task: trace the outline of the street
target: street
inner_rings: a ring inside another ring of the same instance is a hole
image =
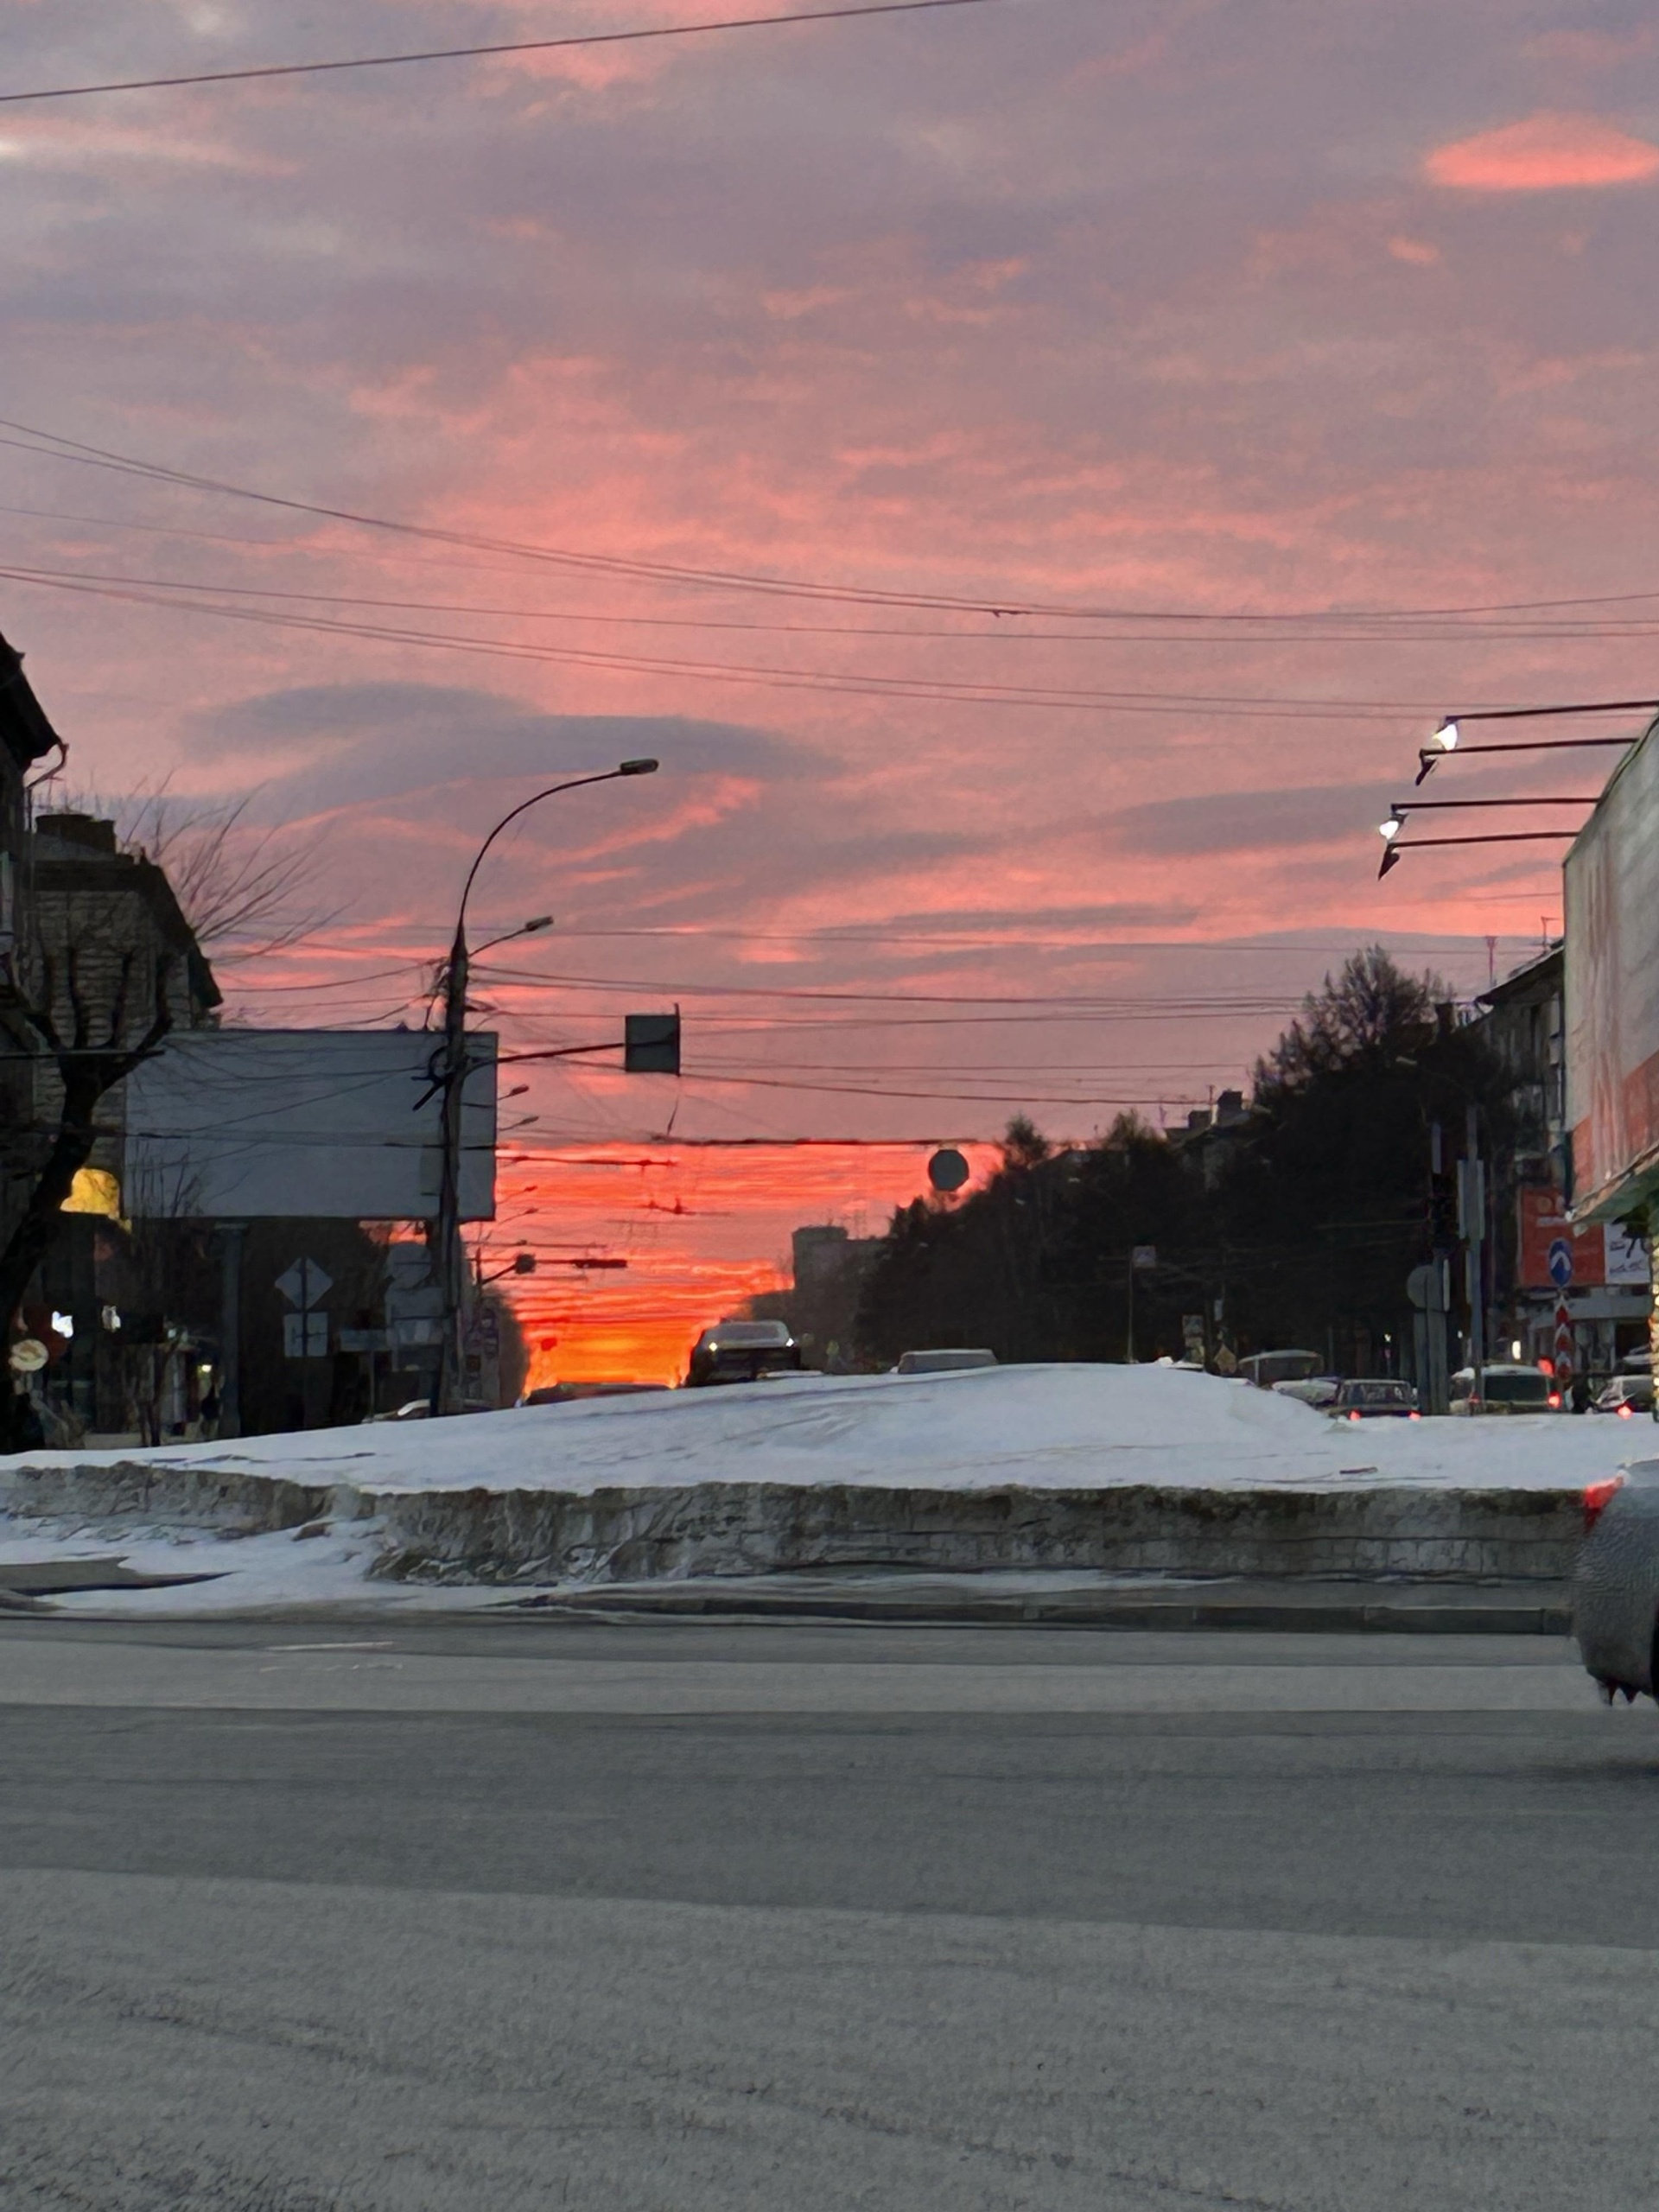
[[[452,2208],[1041,2208],[1630,2207],[1655,2193],[1649,2067],[1659,1910],[1648,1876],[1659,1751],[1652,1707],[1608,1713],[1556,1639],[593,1624],[472,1618],[422,1624],[124,1624],[17,1619],[0,1624],[1,1916],[0,2204],[38,2206],[417,2212]]]

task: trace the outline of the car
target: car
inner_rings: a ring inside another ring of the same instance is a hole
[[[1470,1367],[1459,1370],[1451,1379],[1449,1411],[1455,1415],[1508,1415],[1557,1413],[1562,1409],[1561,1394],[1555,1388],[1553,1377],[1536,1367],[1507,1364],[1491,1364],[1476,1370]]]
[[[1370,1418],[1421,1419],[1416,1390],[1410,1383],[1393,1378],[1357,1378],[1342,1381],[1327,1408],[1333,1418],[1357,1421]]]
[[[667,1386],[661,1383],[633,1382],[568,1382],[537,1387],[523,1394],[515,1402],[518,1407],[537,1407],[664,1390]]]
[[[1583,1663],[1609,1700],[1619,1692],[1630,1700],[1639,1692],[1655,1694],[1659,1676],[1659,1460],[1635,1461],[1621,1471],[1586,1484],[1582,1499],[1584,1534],[1572,1576],[1572,1624]]]
[[[891,1371],[899,1375],[933,1374],[983,1369],[999,1364],[994,1351],[984,1348],[946,1348],[906,1351]]]
[[[400,1422],[423,1420],[431,1417],[431,1403],[429,1398],[422,1397],[406,1402],[396,1408],[365,1416],[365,1423]],[[463,1401],[458,1411],[466,1414],[486,1413],[498,1409],[485,1401],[468,1398]]]
[[[1318,1376],[1326,1363],[1317,1352],[1296,1349],[1283,1349],[1249,1355],[1237,1362],[1238,1375],[1255,1387],[1268,1390],[1286,1381],[1304,1382]]]
[[[1654,1381],[1650,1373],[1620,1375],[1611,1378],[1592,1401],[1588,1410],[1593,1414],[1609,1414],[1628,1419],[1639,1414],[1651,1414],[1654,1409]]]
[[[1313,1376],[1303,1379],[1282,1380],[1273,1382],[1269,1387],[1274,1394],[1284,1395],[1320,1409],[1328,1408],[1332,1405],[1341,1387],[1341,1379],[1334,1376]]]
[[[728,1319],[702,1332],[692,1351],[685,1387],[696,1388],[752,1382],[801,1370],[804,1362],[799,1346],[783,1321]]]

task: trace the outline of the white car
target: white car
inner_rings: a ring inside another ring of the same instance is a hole
[[[1513,1415],[1560,1413],[1563,1402],[1552,1377],[1537,1367],[1508,1364],[1491,1364],[1476,1372],[1471,1367],[1461,1370],[1451,1378],[1449,1412],[1454,1415]]]

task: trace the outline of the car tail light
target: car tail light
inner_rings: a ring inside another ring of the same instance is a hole
[[[1586,1535],[1592,1531],[1600,1516],[1618,1490],[1624,1485],[1625,1478],[1622,1473],[1586,1485],[1582,1499],[1584,1529]]]
[[[1414,1421],[1421,1420],[1421,1415],[1420,1411],[1414,1409],[1409,1412],[1408,1418]]]
[[[1550,1393],[1548,1402],[1549,1406],[1552,1409],[1559,1409],[1562,1402],[1560,1393]]]
[[[1616,1408],[1620,1418],[1629,1419],[1632,1417],[1632,1406],[1628,1402],[1624,1402]]]
[[[1361,1418],[1360,1413],[1357,1410],[1351,1410],[1347,1415],[1351,1421],[1358,1421]]]

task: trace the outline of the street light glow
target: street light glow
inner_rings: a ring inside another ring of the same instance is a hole
[[[1403,819],[1396,812],[1390,815],[1389,818],[1379,825],[1379,834],[1386,841],[1390,841],[1397,836],[1404,826]]]
[[[1456,748],[1459,739],[1459,724],[1454,718],[1446,718],[1434,733],[1434,738],[1443,750],[1449,753]]]

